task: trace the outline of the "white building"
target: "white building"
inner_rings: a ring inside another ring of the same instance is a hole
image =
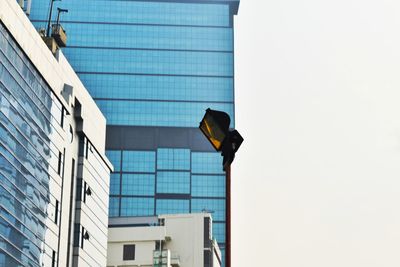
[[[161,215],[157,217],[142,217],[110,218],[109,227],[107,261],[107,266],[112,267],[122,266],[139,267],[152,266],[159,267],[221,267],[221,253],[219,248],[212,236],[212,220],[210,214],[206,213],[199,213],[195,214]]]
[[[105,142],[106,120],[62,53],[58,51],[54,57],[15,0],[0,0],[0,226],[0,237],[2,241],[0,248],[0,266],[106,266],[109,178],[112,167],[105,155]]]

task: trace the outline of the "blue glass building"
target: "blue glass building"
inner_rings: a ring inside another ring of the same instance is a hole
[[[56,199],[60,199],[56,192],[50,192],[50,183],[61,183],[62,165],[62,155],[49,136],[58,135],[63,132],[62,124],[64,115],[62,106],[42,77],[17,44],[2,23],[0,23],[0,266],[41,266],[40,258],[52,258],[52,252],[57,249],[45,236],[52,235],[57,236],[59,230],[57,220],[51,223],[45,221],[49,218],[48,211],[56,209]]]
[[[225,240],[225,179],[220,156],[205,139],[197,128],[207,108],[222,110],[230,114],[234,127],[234,62],[233,17],[237,12],[239,0],[130,1],[124,0],[65,0],[54,4],[70,11],[62,16],[62,23],[68,34],[68,43],[64,53],[107,118],[107,154],[113,163],[115,169],[110,182],[110,217],[117,217],[210,211],[213,216],[213,232],[223,252]],[[45,28],[50,0],[34,0],[30,18],[37,28]]]

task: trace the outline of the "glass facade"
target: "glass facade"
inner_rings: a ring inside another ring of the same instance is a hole
[[[0,23],[0,266],[35,266],[40,267],[45,258],[56,259],[58,253],[57,248],[52,240],[57,240],[59,233],[59,223],[60,213],[59,206],[61,197],[57,194],[62,186],[62,180],[64,160],[63,152],[52,141],[55,136],[61,137],[65,112],[60,102],[53,94],[44,80],[14,40],[2,23]]]
[[[68,36],[68,43],[63,52],[107,118],[107,155],[114,165],[115,171],[111,176],[109,213],[111,217],[152,215],[165,213],[212,212],[215,235],[224,255],[225,230],[225,177],[222,168],[222,159],[204,139],[197,127],[207,108],[225,111],[231,116],[231,127],[234,127],[234,80],[233,25],[234,1],[151,1],[97,0],[87,1],[69,0],[53,4],[69,10],[61,19]],[[34,0],[30,17],[37,28],[46,27],[49,0]],[[170,135],[161,136],[166,130]]]

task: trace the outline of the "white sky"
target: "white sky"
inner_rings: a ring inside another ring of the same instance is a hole
[[[236,127],[245,139],[233,165],[233,252],[233,267],[376,267],[400,267],[400,0],[379,0],[242,0],[235,24]]]

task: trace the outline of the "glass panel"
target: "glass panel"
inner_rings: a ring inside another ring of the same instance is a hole
[[[199,199],[195,198],[197,199],[192,199],[192,212],[202,212],[206,211],[211,213],[214,222],[215,221],[225,221],[225,200],[217,199]]]
[[[109,217],[118,217],[119,215],[119,198],[117,197],[110,197],[109,200]]]
[[[225,197],[225,181],[226,177],[225,176],[215,175],[192,175],[192,196],[213,197]]]
[[[172,193],[189,194],[190,192],[190,173],[188,172],[159,172],[161,171],[157,172],[157,193]]]
[[[120,171],[121,159],[121,151],[117,150],[106,150],[106,155],[107,157],[113,165],[114,167],[114,171],[116,172]]]
[[[125,195],[154,195],[155,189],[155,175],[147,174],[123,174],[122,177],[122,194]]]
[[[189,213],[189,200],[166,199],[157,199],[157,209],[156,213],[157,215],[164,214],[174,214],[185,213]]]
[[[228,4],[202,4],[180,3],[166,3],[127,1],[95,1],[95,8],[96,12],[93,12],[93,3],[90,1],[70,0],[63,3],[54,2],[54,11],[58,7],[69,9],[69,12],[63,15],[62,19],[68,21],[91,22],[96,22],[119,23],[123,24],[128,23],[178,25],[194,25],[217,26],[229,26],[230,22],[230,12]],[[47,21],[49,4],[47,0],[37,0],[33,2],[30,17],[31,20],[42,20]],[[41,27],[45,27],[46,23],[40,23]]]
[[[219,243],[225,243],[225,233],[226,227],[225,223],[213,223],[213,236],[217,241]]]
[[[119,195],[120,193],[120,173],[112,173],[110,176],[110,195]]]
[[[198,103],[161,102],[129,101],[96,100],[98,105],[106,117],[108,125],[125,125],[148,126],[163,126],[186,127],[198,127],[199,123],[203,117],[206,109],[209,108],[227,112],[231,117],[231,127],[233,127],[233,104]]]
[[[153,151],[123,151],[123,158],[122,169],[123,171],[132,172],[155,172],[155,152]]]
[[[146,198],[126,197],[122,197],[121,200],[121,216],[143,216],[154,215],[154,198]]]
[[[135,48],[183,50],[228,51],[233,51],[232,28],[185,27],[169,26],[147,25],[106,24],[93,24],[67,23],[63,22],[63,27],[68,30],[68,46],[98,47],[117,48]]]
[[[0,233],[3,253],[0,259],[0,265],[9,266],[40,266],[42,255],[41,250],[48,247],[45,241],[45,234],[56,235],[54,231],[44,225],[49,211],[55,210],[55,206],[49,202],[51,198],[55,204],[54,197],[50,193],[51,178],[55,187],[60,178],[56,174],[59,161],[61,171],[63,162],[57,160],[59,152],[50,141],[56,129],[61,132],[63,130],[61,126],[63,115],[61,103],[54,96],[43,78],[0,22],[0,181],[0,200],[1,204],[0,215]],[[10,254],[14,259],[8,258]]]
[[[161,148],[157,150],[157,169],[168,170],[190,170],[190,150],[188,149],[173,149]]]
[[[192,152],[192,173],[207,174],[224,174],[222,163],[223,158],[222,157],[220,153],[214,152]]]
[[[118,74],[86,74],[80,73],[79,77],[94,98],[145,100],[159,100],[202,101],[212,101],[233,102],[233,78],[213,77],[193,77],[171,76],[124,75]],[[132,90],[132,88],[137,88],[137,90]]]
[[[178,51],[140,50],[136,50],[118,49],[118,50],[87,48],[75,48],[67,47],[62,50],[70,62],[76,72],[102,73],[131,74],[177,75],[217,76],[233,76],[233,53],[215,52],[200,52]]]

